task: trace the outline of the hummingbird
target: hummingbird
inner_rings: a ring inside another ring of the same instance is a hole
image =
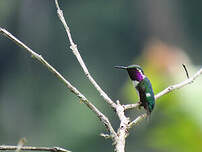
[[[132,80],[133,84],[139,95],[140,103],[140,107],[144,107],[144,108],[146,111],[148,116],[150,116],[151,113],[154,108],[155,104],[155,97],[154,95],[152,86],[150,80],[145,76],[143,71],[141,67],[138,65],[130,65],[128,66],[115,66],[115,68],[122,69],[128,70],[127,71],[128,73],[131,80]]]

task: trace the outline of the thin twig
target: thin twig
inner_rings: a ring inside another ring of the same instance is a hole
[[[63,15],[63,11],[60,8],[58,2],[58,0],[55,0],[56,8],[57,8],[57,12],[58,16],[62,23],[68,36],[68,37],[70,44],[70,48],[72,49],[73,53],[76,57],[82,68],[86,76],[93,85],[97,90],[106,102],[111,105],[111,107],[115,109],[116,105],[109,97],[101,88],[93,78],[89,72],[80,54],[76,44],[74,42],[72,38],[70,30]]]
[[[51,147],[53,148],[49,147],[39,147],[27,146],[23,146],[19,149],[25,151],[25,150],[32,151],[43,151],[58,152],[71,152],[71,151],[58,147]],[[0,145],[0,151],[2,150],[6,151],[4,150],[17,150],[18,148],[18,146],[3,145]]]
[[[104,124],[107,129],[112,135],[112,136],[116,136],[116,134],[111,124],[106,116],[102,113],[81,93],[68,81],[52,66],[40,55],[38,54],[27,46],[6,30],[0,27],[0,34],[2,34],[13,41],[14,42],[18,45],[24,49],[29,53],[31,54],[32,58],[36,59],[37,60],[45,66],[50,71],[61,81],[65,84],[66,87],[70,89],[70,91],[76,95],[84,104],[88,106],[90,110],[94,112],[97,116]]]
[[[128,128],[128,129],[138,124],[139,122],[140,124],[140,120],[141,121],[148,116],[147,115],[146,113],[145,113],[141,115],[136,118],[136,119],[129,123]]]
[[[136,108],[140,106],[140,103],[138,102],[134,104],[130,104],[122,105],[124,108],[124,110],[127,110]]]
[[[182,64],[183,67],[186,73],[187,78],[189,79],[189,74],[187,69],[185,65],[186,64]]]

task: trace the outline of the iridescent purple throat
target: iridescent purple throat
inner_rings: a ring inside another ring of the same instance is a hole
[[[136,78],[134,78],[138,81],[142,81],[144,78],[144,76],[140,71],[136,70],[135,74],[136,72],[135,76],[136,74]]]
[[[136,69],[129,69],[127,70],[129,75],[132,80],[135,80],[140,82],[141,81],[144,79],[144,76],[141,71],[140,71]]]

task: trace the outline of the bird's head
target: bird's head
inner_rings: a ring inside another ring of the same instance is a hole
[[[143,80],[145,76],[144,77],[144,73],[142,69],[139,65],[131,65],[127,66],[114,66],[116,67],[114,68],[123,69],[127,70],[129,75],[131,79],[131,80],[135,81],[139,81],[139,82]]]

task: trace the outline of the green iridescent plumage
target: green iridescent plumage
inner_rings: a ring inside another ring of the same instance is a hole
[[[139,94],[140,102],[140,106],[143,106],[145,110],[146,110],[148,115],[150,115],[155,105],[155,99],[153,91],[152,86],[148,78],[145,76],[143,71],[141,67],[137,65],[131,65],[126,67],[122,66],[115,66],[115,68],[123,69],[127,70],[130,77],[133,82],[134,86],[138,92]]]
[[[140,102],[140,106],[143,106],[145,110],[146,110],[148,115],[151,114],[152,111],[154,107],[155,103],[155,99],[152,87],[150,82],[148,78],[146,76],[136,87],[137,91],[139,92]]]

